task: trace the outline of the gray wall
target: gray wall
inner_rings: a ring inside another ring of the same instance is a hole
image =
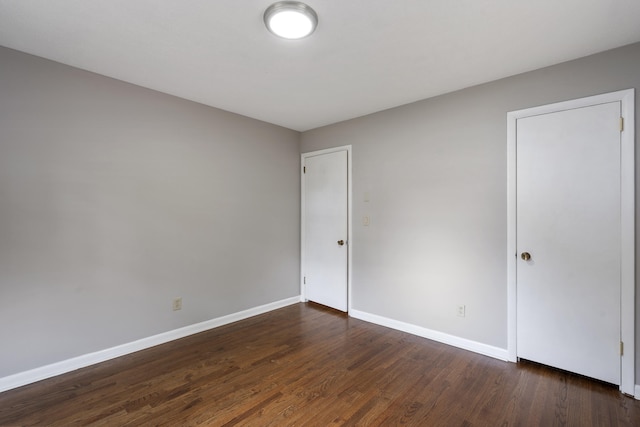
[[[299,133],[102,77],[0,47],[0,340],[0,377],[274,301],[299,295]],[[302,152],[352,143],[354,183],[353,308],[499,347],[506,348],[506,112],[547,103],[640,86],[640,43],[630,46],[303,133]],[[171,311],[171,300],[178,295],[184,298],[183,311]],[[455,316],[458,303],[468,306],[465,319]],[[363,215],[371,216],[370,227],[360,226]]]
[[[353,308],[367,312],[502,348],[507,347],[506,214],[507,210],[506,177],[506,112],[514,110],[628,88],[640,88],[640,43],[479,86],[303,133],[301,146],[303,152],[347,144],[353,145]],[[456,317],[457,304],[467,305],[467,317]],[[362,227],[361,219],[365,214],[371,217],[370,227]],[[364,192],[370,193],[370,202],[364,202]]]
[[[0,47],[0,343],[0,377],[113,346],[268,303],[299,295],[299,133],[6,49]],[[172,298],[183,297],[183,310],[172,312]]]

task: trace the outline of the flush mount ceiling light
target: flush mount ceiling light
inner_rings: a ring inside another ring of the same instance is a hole
[[[273,4],[267,8],[264,14],[264,21],[266,26],[269,31],[278,36],[287,39],[300,39],[312,34],[318,24],[318,19],[314,10],[306,4],[296,1],[281,1]]]

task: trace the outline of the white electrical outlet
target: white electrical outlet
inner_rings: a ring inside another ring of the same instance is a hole
[[[180,296],[179,298],[175,298],[173,301],[173,309],[174,311],[181,310],[182,308],[182,299]]]
[[[457,316],[461,317],[465,317],[466,313],[466,306],[464,305],[458,305],[457,308]]]

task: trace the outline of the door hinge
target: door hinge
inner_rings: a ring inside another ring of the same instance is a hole
[[[307,174],[306,173],[306,166],[304,166],[303,169],[303,173]]]
[[[624,354],[624,344],[621,340],[620,345],[620,355],[623,356]]]
[[[624,118],[622,117],[620,117],[620,123],[619,121],[620,127],[620,132],[624,131]]]
[[[303,277],[303,284],[306,284],[306,277],[307,276]]]

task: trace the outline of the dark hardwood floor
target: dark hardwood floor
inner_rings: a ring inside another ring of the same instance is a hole
[[[115,426],[146,425],[283,426],[376,425],[451,426],[640,426],[640,402],[621,394],[615,387],[527,362],[516,364],[504,362],[354,319],[314,304],[299,304],[272,312],[0,394],[0,426],[53,425],[100,425]]]

